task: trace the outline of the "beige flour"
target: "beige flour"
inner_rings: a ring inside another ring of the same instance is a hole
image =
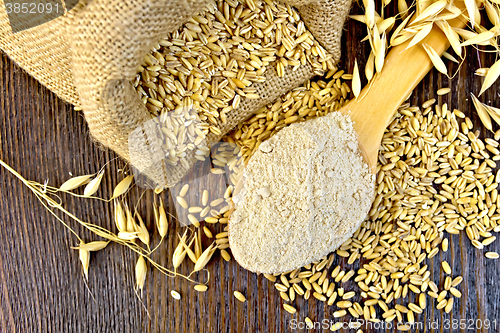
[[[371,205],[374,194],[374,176],[370,171],[369,167],[363,160],[358,148],[357,137],[349,117],[336,112],[326,116],[287,127],[268,140],[262,143],[245,168],[242,188],[233,199],[236,206],[229,222],[229,235],[230,247],[236,260],[246,269],[256,272],[275,274],[293,270],[319,259],[337,248],[352,235],[366,217]]]

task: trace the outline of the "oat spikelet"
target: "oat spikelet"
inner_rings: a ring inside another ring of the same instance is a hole
[[[377,51],[380,49],[381,45],[380,34],[379,34],[377,26],[375,25],[371,31],[369,29],[369,39],[373,53],[374,51],[375,55],[377,55]]]
[[[414,33],[410,32],[405,32],[399,36],[394,38],[394,39],[391,39],[391,46],[396,46],[402,44],[413,37],[414,37]],[[393,36],[394,37],[394,33]]]
[[[484,104],[482,103],[471,93],[472,100],[476,110],[483,124],[488,130],[492,131],[492,125],[491,118],[486,109]]]
[[[195,254],[192,250],[191,247],[196,238],[197,237],[193,238],[189,244],[190,245],[186,245],[185,242],[183,245],[186,253],[192,262],[196,264],[198,258],[197,258]]]
[[[53,187],[27,180],[2,160],[0,158],[0,165],[10,172],[32,191],[45,208],[66,228],[79,239],[78,235],[65,221],[57,212],[60,212],[91,232],[98,236],[125,246],[136,253],[146,253],[146,251],[132,242],[126,241],[121,241],[113,232],[109,231],[102,227],[82,220],[67,210],[62,205],[58,199],[54,199],[53,193],[57,193],[58,190]],[[146,257],[154,267],[158,269],[164,274],[170,277],[179,276],[191,282],[196,282],[189,277],[170,270],[151,259]],[[85,273],[88,269],[88,261],[84,256],[89,253],[82,252],[81,254],[83,261],[82,261]],[[205,280],[208,282],[210,276]]]
[[[195,234],[195,255],[197,259],[199,259],[203,251],[202,249],[201,234],[201,233],[198,229]]]
[[[483,82],[479,96],[486,90],[497,80],[500,75],[500,60],[498,60],[490,67],[486,74],[484,82]]]
[[[81,243],[79,246],[71,248],[76,249],[88,251],[98,251],[104,249],[109,243],[109,241],[92,241],[94,242],[85,243]]]
[[[467,11],[472,28],[473,26],[474,28],[477,16],[476,12],[478,12],[478,10],[477,5],[475,0],[464,0]],[[480,20],[480,15],[479,18]]]
[[[408,4],[407,6],[406,0],[398,0],[398,11],[402,18],[406,18],[408,14]]]
[[[178,248],[175,248],[179,250],[180,251],[174,252],[173,257],[173,265],[174,269],[175,269],[180,266],[181,263],[183,262],[186,255],[186,252],[184,248],[183,244],[179,244]]]
[[[404,19],[402,23],[398,26],[391,37],[390,41],[390,45],[395,45],[395,39],[400,36],[401,36],[401,32],[403,29],[405,27],[412,16],[413,15],[410,15]]]
[[[414,46],[420,42],[431,32],[433,25],[433,23],[427,23],[429,24],[425,24],[420,30],[413,38],[406,48],[407,49],[408,49]]]
[[[359,71],[357,61],[357,59],[355,59],[354,67],[353,71],[352,88],[353,94],[357,97],[359,96],[361,89],[361,83]]]
[[[125,205],[126,221],[126,231],[130,233],[135,233],[136,231],[136,229],[134,219],[131,212],[127,205]]]
[[[139,214],[137,214],[137,219],[139,222],[139,223],[135,225],[136,230],[139,240],[141,240],[145,245],[149,246],[150,240],[150,238],[148,230],[146,226],[143,221],[143,220]]]
[[[384,65],[385,60],[386,42],[386,37],[384,32],[381,37],[379,46],[375,54],[375,67],[377,72],[379,73],[381,72]]]
[[[136,264],[135,270],[136,282],[136,289],[140,290],[142,292],[143,289],[145,284],[147,269],[147,265],[145,260],[143,256],[141,255],[138,260]]]
[[[364,15],[349,15],[348,17],[351,19],[355,20],[362,23],[366,24],[366,19]]]
[[[375,4],[374,0],[363,0],[363,2],[365,10],[365,21],[368,27],[371,28],[374,26],[375,22]]]
[[[451,27],[448,22],[444,21],[437,21],[436,23],[440,29],[444,32],[453,49],[457,55],[461,57],[462,53],[462,49],[459,36],[457,32],[454,31]]]
[[[84,192],[84,196],[89,197],[96,193],[99,188],[100,184],[104,174],[104,172],[99,172],[97,176],[86,185]]]
[[[491,39],[495,36],[496,32],[489,30],[491,31],[486,31],[482,33],[478,34],[471,38],[469,38],[460,45],[462,46],[466,46],[475,44],[480,45],[487,45],[489,44]]]
[[[115,212],[114,216],[115,220],[115,223],[119,232],[122,232],[127,231],[127,219],[125,213],[121,204],[118,200],[115,200]]]
[[[463,39],[467,40],[473,38],[477,35],[475,32],[469,30],[457,28],[453,28]]]
[[[422,44],[423,47],[436,69],[440,72],[446,75],[448,75],[446,66],[440,57],[434,49],[426,44]]]
[[[216,249],[215,247],[214,249],[215,242],[214,242],[203,252],[197,261],[193,270],[195,272],[200,270],[203,269],[210,260],[212,256]]]
[[[155,204],[153,204],[153,210],[154,216],[155,224],[158,228],[159,220],[159,210],[157,205]]]
[[[428,19],[435,16],[441,12],[445,7],[448,3],[446,2],[448,1],[440,0],[433,3],[429,6],[419,15],[418,15],[412,23],[412,25],[414,25],[418,22],[420,22]]]
[[[88,280],[88,274],[90,257],[90,253],[88,250],[81,248],[79,250],[79,258],[81,262],[84,276],[85,276],[85,279]],[[82,241],[81,240],[80,247],[81,247],[85,245],[86,244]]]
[[[488,18],[492,24],[496,26],[500,25],[500,18],[498,10],[488,1],[484,1],[486,2],[483,2]]]
[[[133,175],[130,175],[123,179],[114,189],[112,199],[116,198],[122,195],[128,191],[133,180]]]
[[[186,239],[187,229],[184,234],[180,239],[179,243],[174,251],[173,256],[173,266],[175,269],[180,266],[180,265],[183,261],[186,255],[186,252],[184,247]]]
[[[65,182],[60,186],[59,190],[64,191],[69,191],[77,188],[88,182],[90,178],[94,176],[94,174],[89,174],[91,175],[86,175],[74,177],[70,179]]]
[[[500,109],[487,105],[483,104],[489,114],[498,125],[500,125]]]
[[[443,57],[451,61],[456,63],[460,63],[457,59],[447,52],[443,52]]]
[[[386,19],[377,23],[377,28],[380,33],[386,33],[390,31],[393,27],[395,23],[395,17],[390,17]]]
[[[138,236],[137,232],[131,232],[125,231],[123,232],[119,232],[117,236],[118,236],[119,239],[126,240],[132,240],[138,238]]]
[[[475,75],[479,76],[483,76],[483,77],[487,75],[489,68],[478,68],[477,70],[476,68]]]
[[[165,237],[168,231],[168,221],[165,209],[162,201],[160,201],[160,205],[158,208],[158,221],[157,226],[159,233],[161,237]]]

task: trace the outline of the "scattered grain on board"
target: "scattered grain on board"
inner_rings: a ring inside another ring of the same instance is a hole
[[[443,252],[447,252],[448,251],[449,243],[448,238],[444,238],[446,239],[443,239],[442,244],[442,248]]]
[[[174,299],[179,300],[181,299],[181,296],[177,291],[173,290],[171,291],[171,295]]]
[[[288,304],[283,304],[283,308],[288,312],[292,314],[295,314],[297,310],[292,306]]]
[[[452,90],[449,88],[442,88],[438,90],[436,91],[438,92],[436,92],[438,96],[441,96],[449,93]]]
[[[196,285],[195,284],[194,289],[199,292],[204,292],[208,290],[208,286],[204,285]]]
[[[447,261],[442,261],[441,264],[444,272],[449,275],[452,273],[451,270],[451,268]]]
[[[246,297],[240,292],[238,291],[234,291],[234,294],[235,298],[241,302],[245,302],[246,301]]]
[[[222,258],[226,261],[230,261],[231,259],[231,257],[229,253],[225,250],[221,250],[221,254]]]
[[[499,258],[499,254],[496,252],[487,252],[486,254],[485,252],[485,257],[489,259],[497,259]]]

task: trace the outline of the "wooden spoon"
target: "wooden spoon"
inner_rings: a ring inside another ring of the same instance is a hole
[[[372,172],[376,172],[378,152],[384,132],[396,111],[418,84],[433,67],[431,60],[421,44],[427,44],[441,56],[450,45],[445,35],[435,24],[428,36],[420,43],[406,50],[410,40],[391,49],[386,58],[382,71],[375,77],[373,82],[364,88],[357,99],[352,100],[342,107],[339,111],[350,116],[354,124],[354,128],[358,136],[359,148],[366,162],[370,165]],[[466,21],[458,18],[448,23],[453,27],[462,28],[466,25]]]
[[[420,43],[408,49],[407,47],[411,40],[392,48],[386,57],[383,69],[361,92],[358,99],[353,99],[338,111],[348,115],[354,123],[354,128],[358,136],[359,148],[365,160],[370,166],[373,173],[375,173],[378,157],[378,150],[385,130],[397,109],[425,76],[433,67],[431,60],[421,44],[425,44],[431,47],[440,55],[450,46],[445,34],[435,25],[427,37]],[[448,22],[452,27],[463,28],[467,21],[458,18]],[[235,187],[234,196],[240,191],[244,182],[244,178],[242,174]],[[231,204],[230,215],[234,209],[235,205]]]
[[[432,48],[440,55],[450,46],[445,34],[435,25],[428,36],[419,44],[407,49],[410,40],[391,49],[386,58],[383,69],[374,79],[372,83],[365,87],[357,99],[352,100],[338,111],[350,116],[354,124],[354,128],[358,135],[359,148],[365,160],[370,166],[373,173],[375,173],[378,157],[378,150],[385,130],[399,106],[405,101],[408,96],[434,65],[421,44],[425,44]],[[239,193],[243,187],[245,180],[242,173],[233,193],[233,197]],[[465,27],[465,21],[456,19],[448,23],[453,27]],[[231,201],[229,216],[234,212],[235,206]],[[231,244],[231,227],[229,227],[229,236]]]

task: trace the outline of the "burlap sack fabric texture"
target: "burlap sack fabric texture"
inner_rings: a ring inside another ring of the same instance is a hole
[[[82,1],[66,15],[39,26],[13,34],[3,4],[0,0],[0,48],[20,66],[64,100],[81,108],[85,115],[92,137],[103,145],[113,150],[161,187],[171,187],[187,172],[181,166],[169,169],[163,159],[160,142],[156,142],[145,124],[152,118],[131,83],[144,56],[169,32],[174,31],[208,4],[211,0],[104,0]],[[289,4],[297,8],[306,26],[320,43],[332,54],[336,63],[340,58],[340,40],[343,26],[352,0],[286,0]],[[219,124],[223,135],[247,118],[256,110],[297,86],[314,75],[312,67],[307,65],[295,71],[288,69],[284,77],[279,77],[272,67],[265,72],[266,82],[253,84],[261,98],[256,100],[243,99],[238,109],[231,111],[226,124]],[[207,138],[208,146],[218,141],[220,137],[210,134]]]

